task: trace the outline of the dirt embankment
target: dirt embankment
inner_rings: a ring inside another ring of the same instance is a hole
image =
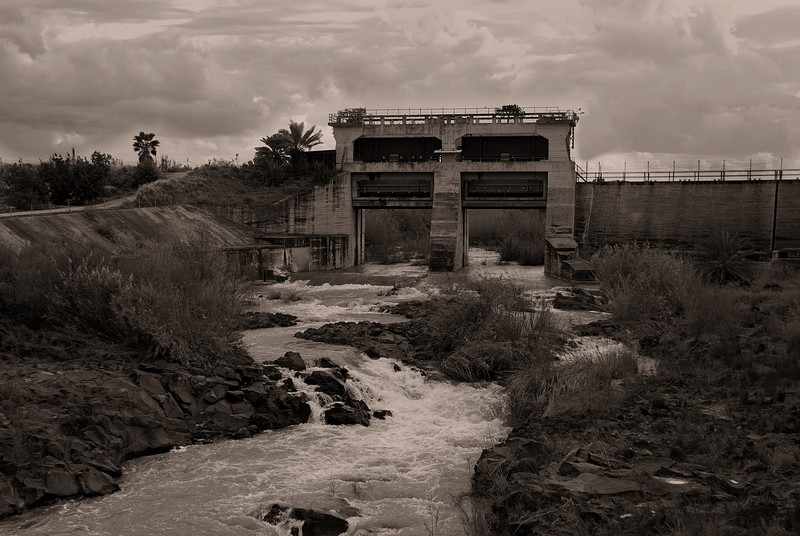
[[[104,210],[90,210],[61,214],[33,214],[0,219],[0,243],[9,246],[14,250],[19,250],[28,245],[40,246],[48,244],[76,243],[85,245],[96,251],[113,252],[152,241],[167,242],[200,235],[211,247],[231,247],[255,243],[252,228],[217,217],[206,210],[185,206],[171,207],[139,208]]]
[[[24,358],[3,357],[0,366],[0,517],[16,513],[25,508],[70,496],[107,494],[116,490],[122,462],[131,458],[170,450],[174,447],[223,437],[240,438],[268,429],[273,429],[308,421],[311,409],[276,367],[260,365],[243,355],[238,361],[218,364],[211,370],[192,369],[174,363],[154,362],[137,365],[121,364],[99,368],[88,363],[56,361],[28,356]]]

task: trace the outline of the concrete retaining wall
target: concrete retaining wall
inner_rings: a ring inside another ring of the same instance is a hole
[[[217,215],[254,228],[262,235],[291,237],[298,236],[346,235],[347,239],[338,239],[334,242],[344,249],[329,252],[327,246],[317,248],[320,257],[323,248],[331,261],[335,255],[335,261],[329,264],[328,268],[336,268],[353,264],[355,241],[355,215],[352,205],[351,183],[347,174],[338,174],[328,185],[316,187],[308,192],[271,205],[208,205],[204,207]]]
[[[777,181],[638,183],[578,183],[576,191],[576,239],[589,248],[599,245],[636,241],[686,249],[694,248],[696,244],[722,231],[737,233],[749,239],[753,248],[767,253],[771,248],[774,213],[776,218],[775,249],[800,248],[800,181],[794,180]]]

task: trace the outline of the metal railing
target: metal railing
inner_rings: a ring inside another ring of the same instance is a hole
[[[493,108],[485,107],[483,108],[439,108],[377,109],[355,108],[342,110],[329,114],[329,126],[362,125],[424,124],[439,123],[445,124],[458,123],[474,124],[481,123],[520,123],[557,122],[576,123],[579,117],[573,110],[563,110],[557,107],[521,107],[519,113],[500,112]]]
[[[468,182],[464,193],[465,199],[478,198],[495,198],[514,197],[537,198],[543,199],[545,197],[543,183],[533,184],[505,183],[498,181],[492,181],[492,184],[476,184]]]
[[[585,182],[715,182],[765,180],[800,179],[800,169],[721,169],[705,170],[701,169],[687,170],[668,170],[602,171],[588,172],[580,166],[576,164],[576,176],[578,181]]]
[[[383,197],[406,198],[430,198],[432,193],[432,182],[429,180],[370,180],[357,182],[357,197]]]
[[[440,161],[440,157],[437,155],[431,155],[429,156],[364,156],[354,157],[354,162],[373,163],[404,163],[427,162],[436,162]]]

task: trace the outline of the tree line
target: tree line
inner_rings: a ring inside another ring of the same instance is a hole
[[[162,172],[177,166],[163,155],[159,166],[156,160],[160,144],[154,133],[141,131],[133,137],[133,148],[138,157],[138,165],[123,167],[113,165],[115,160],[110,154],[94,151],[90,157],[76,156],[74,150],[69,155],[53,154],[48,160],[35,164],[21,162],[0,166],[0,189],[5,184],[5,197],[7,203],[17,209],[26,210],[52,205],[88,204],[117,191],[129,191],[159,178]],[[322,133],[313,126],[306,131],[304,122],[290,121],[288,129],[281,129],[270,136],[261,138],[263,145],[256,148],[253,160],[235,168],[235,172],[267,186],[275,186],[305,176],[310,176],[317,182],[327,181],[334,172],[320,162],[310,161],[305,152],[321,143]]]

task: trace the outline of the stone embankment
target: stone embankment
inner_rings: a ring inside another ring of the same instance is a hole
[[[276,367],[257,364],[243,355],[236,362],[219,364],[211,370],[193,369],[167,362],[110,368],[108,363],[102,368],[81,364],[28,359],[6,360],[2,367],[2,406],[0,410],[0,517],[16,513],[25,508],[72,496],[106,494],[117,490],[116,479],[121,476],[121,465],[126,459],[167,451],[175,447],[224,437],[242,438],[261,431],[306,422],[311,414],[310,405]]]

